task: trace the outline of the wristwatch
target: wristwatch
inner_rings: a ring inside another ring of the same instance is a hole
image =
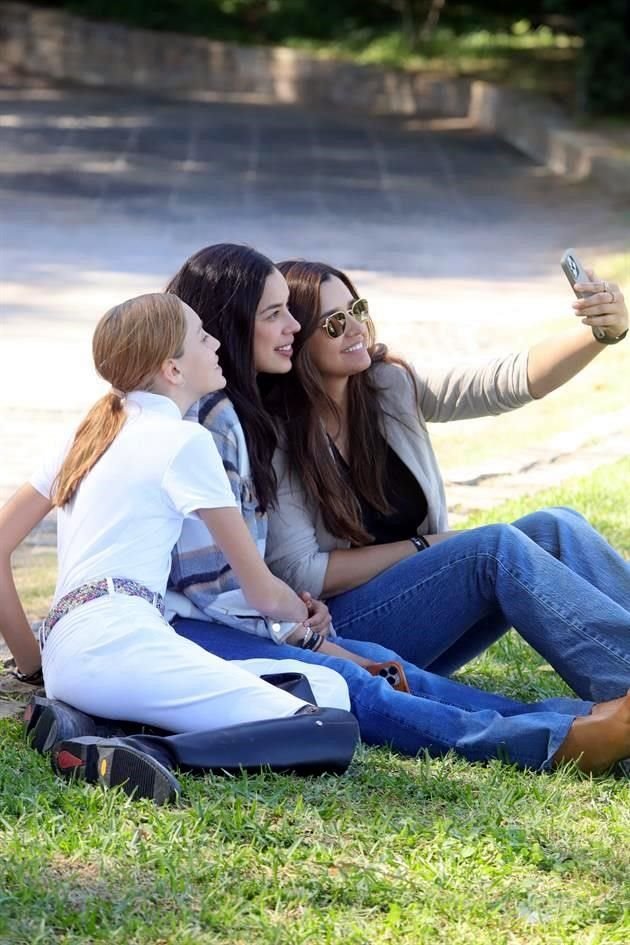
[[[44,684],[42,669],[40,668],[29,674],[22,673],[17,667],[13,659],[10,659],[4,662],[4,668],[16,679],[21,682],[36,686],[43,686]]]
[[[612,336],[604,335],[600,336],[593,334],[597,342],[604,345],[613,345],[618,343],[624,339],[628,333],[628,329],[627,329],[617,336]]]

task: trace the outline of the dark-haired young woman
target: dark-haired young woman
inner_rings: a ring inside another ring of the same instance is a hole
[[[403,661],[412,694],[394,691],[384,679],[371,676],[353,657],[364,663],[400,659],[394,651],[365,640],[377,637],[376,621],[367,621],[365,639],[361,636],[361,614],[357,612],[351,639],[327,636],[326,620],[317,625],[317,649],[310,648],[309,619],[298,625],[273,621],[247,608],[235,576],[218,547],[193,519],[187,519],[174,554],[169,602],[178,615],[174,623],[178,632],[224,658],[291,656],[332,667],[345,677],[364,741],[373,744],[388,744],[412,756],[425,748],[435,755],[453,749],[470,760],[505,758],[521,766],[542,770],[571,757],[590,771],[626,754],[625,726],[630,724],[630,699],[618,699],[605,709],[577,699],[552,699],[531,706],[468,687]],[[275,519],[276,482],[271,463],[277,436],[263,405],[257,382],[265,375],[289,380],[293,351],[300,345],[297,322],[288,307],[288,289],[277,268],[266,258],[246,247],[224,244],[205,248],[189,258],[167,287],[199,312],[206,329],[220,340],[226,392],[201,399],[196,418],[212,432],[249,530],[262,551],[265,545],[268,513]],[[284,534],[295,562],[314,563],[312,585],[328,594],[324,579],[326,567],[318,571],[319,550],[316,535],[317,504],[308,501],[298,481],[287,507],[288,478],[281,472],[280,515],[299,515],[294,535],[289,525]],[[294,383],[295,413],[288,397],[285,403],[288,426],[304,422],[302,385]],[[609,687],[619,697],[623,690],[616,679],[608,684],[605,670],[595,674],[593,689]],[[378,618],[385,622],[400,603],[390,594]],[[317,420],[304,429],[308,449],[318,441]],[[354,325],[367,326],[357,309],[358,321],[348,314],[353,346],[358,340]],[[310,591],[310,574],[298,574],[299,591]],[[341,493],[347,493],[350,485],[332,469]],[[496,605],[491,591],[485,609],[480,608],[479,619]],[[271,560],[277,564],[283,546],[275,541]],[[379,598],[367,596],[365,611],[379,606]],[[452,586],[447,592],[460,599],[467,591]],[[328,453],[331,448],[324,434],[319,447]],[[614,666],[618,677],[624,673],[619,660]],[[304,523],[310,513],[313,517],[308,531]],[[417,625],[420,619],[416,603],[414,616]],[[410,620],[409,635],[417,633]],[[575,630],[575,647],[581,634]]]
[[[492,414],[515,408],[559,386],[604,349],[585,327],[520,354],[470,369],[438,373],[418,372],[388,356],[386,347],[376,344],[367,305],[345,274],[325,264],[291,260],[279,265],[289,284],[291,311],[302,327],[296,338],[293,372],[275,382],[268,401],[284,426],[285,444],[277,453],[278,501],[270,513],[267,559],[272,569],[295,588],[306,586],[327,601],[335,627],[345,640],[360,638],[391,647],[414,663],[440,675],[448,675],[485,649],[512,625],[551,664],[582,699],[622,697],[630,684],[630,567],[577,512],[562,508],[546,509],[514,522],[449,534],[443,483],[425,423]],[[626,332],[628,315],[619,286],[594,283],[581,288],[598,293],[573,305],[586,324],[604,326],[612,341]]]

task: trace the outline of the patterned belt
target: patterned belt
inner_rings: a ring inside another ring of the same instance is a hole
[[[129,579],[109,577],[82,585],[62,597],[50,611],[41,626],[39,635],[40,647],[43,648],[44,644],[50,633],[58,621],[72,610],[96,599],[112,594],[119,594],[142,598],[157,608],[162,615],[164,614],[164,601],[162,596],[139,583]]]

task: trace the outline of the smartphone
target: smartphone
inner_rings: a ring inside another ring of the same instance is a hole
[[[596,293],[584,292],[576,292],[574,288],[575,284],[579,282],[590,282],[591,280],[578,257],[573,249],[569,248],[564,253],[561,260],[561,267],[573,289],[576,296],[580,298],[588,297]],[[603,328],[592,326],[592,332],[595,338],[599,340],[606,337],[606,333]]]

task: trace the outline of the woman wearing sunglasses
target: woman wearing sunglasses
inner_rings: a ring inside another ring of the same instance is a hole
[[[470,760],[505,758],[523,767],[545,769],[565,759],[578,759],[586,770],[603,767],[630,753],[630,701],[618,700],[591,713],[592,701],[554,699],[529,705],[472,688],[418,668],[389,649],[362,639],[358,623],[351,639],[333,638],[326,610],[309,599],[310,617],[299,626],[272,621],[243,605],[235,575],[211,536],[193,519],[187,519],[174,553],[169,603],[179,616],[173,621],[177,632],[224,659],[292,658],[333,668],[345,678],[363,739],[370,744],[387,744],[411,756],[425,749],[436,755],[453,749]],[[267,513],[273,514],[277,486],[270,462],[277,435],[261,400],[260,389],[273,380],[290,378],[293,351],[299,347],[299,325],[287,305],[289,294],[285,280],[269,260],[247,247],[221,243],[196,252],[171,280],[167,290],[197,309],[204,325],[221,343],[221,362],[227,383],[225,391],[200,400],[195,417],[213,434],[243,516],[256,543],[263,551],[267,533]],[[338,336],[340,353],[331,370],[339,385],[347,375],[343,355],[357,358],[354,349],[367,326],[365,306],[355,304],[354,315],[345,315],[357,297],[354,292],[347,306],[344,297],[343,318],[330,319],[321,340],[334,342],[328,329]],[[364,664],[399,660],[403,665],[412,694],[394,690],[384,678],[371,676]],[[303,536],[301,520],[296,526],[305,556],[320,554]],[[303,422],[303,401],[299,393],[295,417]],[[301,553],[288,534],[286,544],[298,558]],[[340,502],[349,491],[346,482],[338,483]],[[308,576],[299,582],[300,592],[311,590]],[[345,334],[333,323],[347,319]],[[608,688],[620,696],[620,688],[611,683]],[[315,568],[312,580],[322,586]],[[285,484],[279,502],[287,500]],[[313,367],[312,384],[319,376]]]
[[[449,533],[443,484],[426,423],[493,414],[513,409],[558,387],[603,349],[586,329],[520,354],[464,370],[417,372],[376,343],[368,306],[345,274],[319,262],[287,261],[277,266],[289,282],[289,308],[302,327],[294,343],[294,367],[266,392],[266,405],[279,418],[285,442],[275,457],[279,497],[270,512],[267,559],[271,569],[298,590],[307,585],[313,594],[326,599],[335,628],[345,641],[358,638],[391,647],[413,663],[441,676],[449,675],[485,649],[512,625],[547,660],[582,699],[622,697],[630,685],[630,567],[576,511],[552,507],[508,524]],[[589,326],[601,320],[611,335],[624,334],[629,317],[618,286],[609,285],[606,292],[576,305]]]

